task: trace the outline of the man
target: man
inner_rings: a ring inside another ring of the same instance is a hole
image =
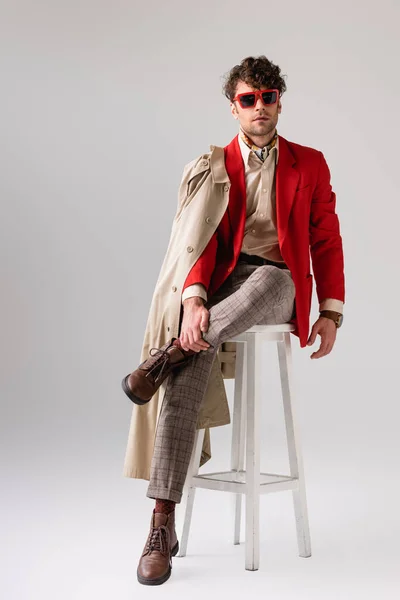
[[[211,147],[212,151],[186,165],[179,192],[179,199],[170,242],[154,295],[146,332],[142,362],[135,371],[124,378],[121,386],[142,413],[135,416],[136,436],[131,431],[126,462],[130,464],[131,456],[152,449],[150,477],[143,469],[125,466],[127,476],[150,478],[147,496],[156,500],[148,536],[137,570],[138,581],[147,585],[161,584],[170,577],[173,557],[179,548],[175,527],[175,504],[180,502],[200,413],[206,402],[212,376],[218,370],[217,352],[226,341],[256,324],[294,323],[302,347],[313,344],[319,334],[321,341],[319,349],[311,354],[311,358],[319,358],[331,353],[342,318],[344,297],[343,249],[338,219],[335,210],[336,197],[330,184],[330,172],[322,152],[288,141],[277,133],[278,117],[282,110],[281,97],[286,87],[279,68],[264,56],[246,58],[229,72],[224,87],[233,116],[239,123],[239,134],[224,148]],[[152,419],[158,421],[153,443],[140,445],[137,438],[147,425],[142,418],[146,406],[159,390],[164,385],[164,396],[161,409]],[[310,253],[321,313],[308,335],[313,276],[310,271]],[[166,342],[148,350],[150,340],[166,340]],[[164,339],[153,332],[164,329]],[[223,422],[214,419],[213,425]]]

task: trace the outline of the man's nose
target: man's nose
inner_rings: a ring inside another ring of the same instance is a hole
[[[256,103],[255,106],[256,109],[264,108],[265,105],[264,104],[261,98],[258,98]]]

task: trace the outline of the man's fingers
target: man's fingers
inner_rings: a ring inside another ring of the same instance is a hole
[[[332,349],[335,342],[336,336],[336,331],[332,322],[331,323],[328,319],[320,318],[313,326],[311,333],[307,342],[307,345],[312,345],[315,341],[317,334],[319,334],[321,338],[320,348],[315,352],[311,354],[310,359],[319,358],[326,355],[330,353]],[[322,321],[324,323],[322,326]]]
[[[208,313],[204,312],[201,321],[200,328],[202,332],[206,332],[208,331],[209,315]]]
[[[198,334],[193,336],[195,337],[193,338],[194,342],[200,350],[204,350],[208,349],[210,345],[207,341],[202,338],[202,334],[200,330],[196,333]]]
[[[307,343],[308,345],[312,345],[315,342],[316,338],[318,332],[316,327],[314,325],[311,332],[309,339]]]
[[[187,340],[187,336],[185,332],[181,332],[180,337],[179,339],[182,347],[182,349],[187,351],[189,349],[187,345],[188,341]]]
[[[329,342],[326,340],[322,339],[319,349],[311,355],[311,358],[319,358],[326,355],[328,352],[329,346]]]
[[[327,347],[327,353],[328,353],[332,350],[334,343],[334,341],[332,340],[328,340]]]
[[[323,347],[322,348],[322,344],[318,350],[319,351],[314,352],[311,356],[310,358],[313,359],[319,358],[325,355],[325,351]]]
[[[201,346],[201,349],[207,349],[211,346],[210,345],[207,341],[202,338],[200,338],[197,342],[198,345]]]
[[[193,343],[191,347],[191,349],[196,350],[194,351],[199,351],[208,349],[209,345],[203,339],[195,340],[193,337]]]
[[[202,350],[206,350],[211,346],[208,342],[201,337],[201,332],[199,331],[196,335],[192,329],[187,330],[183,330],[180,335],[180,342],[182,347],[185,351],[189,350],[193,350],[197,352]]]
[[[188,333],[188,345],[190,349],[196,351],[196,352],[199,351],[198,345],[194,342],[194,339],[192,330],[189,330]]]
[[[202,350],[206,350],[209,346],[209,345],[206,341],[202,339],[200,330],[196,334],[196,332],[192,330],[188,330],[188,345],[190,349],[195,351],[198,352]]]
[[[334,344],[334,342],[330,342],[328,345],[327,352],[326,350],[326,355],[330,353],[332,351]]]
[[[192,311],[190,309],[184,315],[180,336],[180,341],[183,351],[192,350],[198,352],[202,350],[206,350],[211,346],[203,337],[203,332],[208,332],[209,311],[205,309],[200,310],[197,308]]]

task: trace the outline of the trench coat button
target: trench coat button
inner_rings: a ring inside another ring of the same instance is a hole
[[[206,217],[205,221],[208,223],[212,222],[211,221],[211,218],[210,217]]]
[[[175,286],[173,286],[172,289],[173,292],[176,292],[177,291],[177,287]]]
[[[189,246],[188,245],[187,250],[188,252],[192,252],[193,251],[193,247]]]
[[[201,165],[206,166],[208,163],[208,161],[206,160],[202,160],[201,163]]]
[[[224,191],[229,191],[229,187],[231,187],[227,184],[225,184],[224,187]]]

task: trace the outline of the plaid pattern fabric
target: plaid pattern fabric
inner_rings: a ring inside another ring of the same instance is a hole
[[[286,323],[292,318],[294,306],[295,287],[289,270],[267,265],[258,266],[238,261],[234,270],[219,289],[208,301],[205,305],[209,312],[209,330],[203,334],[203,338],[211,345],[208,349],[195,354],[183,365],[169,375],[157,426],[147,497],[171,500],[178,503],[180,502],[193,447],[198,414],[218,347],[223,342],[257,324],[273,324]]]
[[[275,134],[270,143],[262,148],[260,148],[254,144],[251,140],[240,127],[239,132],[241,138],[246,145],[264,162],[268,155],[271,149],[275,146],[277,142],[278,134],[277,130],[275,130]]]

